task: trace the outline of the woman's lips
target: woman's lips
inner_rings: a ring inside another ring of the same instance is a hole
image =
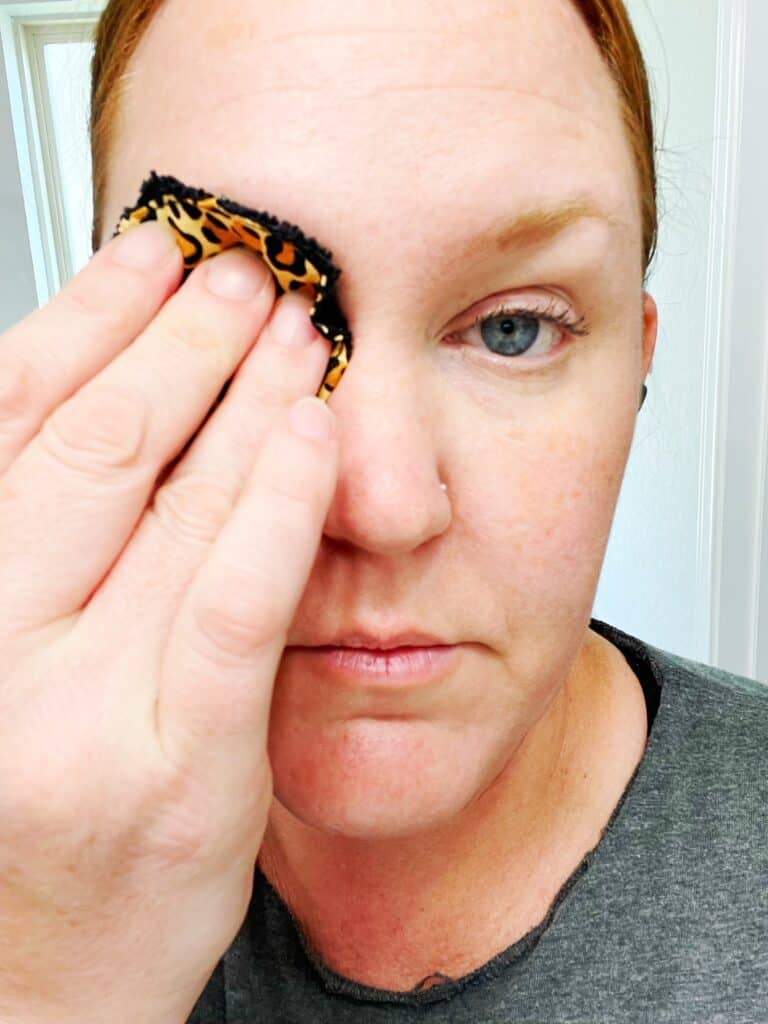
[[[324,671],[348,682],[371,683],[398,686],[426,683],[446,674],[455,664],[462,645],[439,645],[422,647],[406,646],[382,650],[333,646],[294,648],[321,664]]]

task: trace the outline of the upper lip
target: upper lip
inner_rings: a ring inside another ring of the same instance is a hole
[[[403,646],[434,646],[447,645],[446,641],[432,634],[417,630],[404,630],[385,636],[362,631],[348,631],[326,639],[320,640],[308,646],[343,646],[353,648],[361,648],[375,650],[391,649]]]

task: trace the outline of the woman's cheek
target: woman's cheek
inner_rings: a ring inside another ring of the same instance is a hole
[[[467,519],[482,532],[475,539],[475,552],[486,561],[486,571],[498,580],[509,599],[516,601],[515,608],[528,619],[548,614],[568,615],[568,608],[582,615],[584,605],[592,601],[602,565],[631,443],[634,422],[618,409],[591,416],[582,408],[578,417],[574,414],[555,425],[523,436],[519,432],[509,444],[499,443],[490,465],[487,460],[476,480],[463,489],[472,497]]]

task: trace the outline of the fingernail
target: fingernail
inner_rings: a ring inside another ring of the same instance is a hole
[[[333,415],[322,400],[311,396],[300,399],[290,410],[290,422],[293,429],[298,435],[313,440],[325,442],[331,439],[335,434],[335,426]]]
[[[136,268],[147,268],[158,265],[168,258],[171,252],[178,247],[171,229],[156,221],[149,221],[130,228],[116,240],[113,253],[113,260],[121,265]]]
[[[206,273],[206,282],[209,289],[221,297],[237,300],[253,299],[260,294],[267,281],[269,272],[262,260],[256,255],[242,247],[219,253],[211,258]]]
[[[317,337],[317,333],[309,317],[309,306],[305,301],[290,293],[287,293],[278,301],[270,333],[279,344],[285,347],[296,348],[308,345]]]

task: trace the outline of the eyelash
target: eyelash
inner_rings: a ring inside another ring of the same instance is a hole
[[[565,311],[555,312],[556,306],[553,302],[544,308],[525,307],[512,305],[507,302],[502,302],[491,310],[480,313],[469,326],[455,334],[461,334],[483,324],[487,321],[502,316],[534,319],[559,326],[573,336],[584,336],[590,334],[591,328],[584,315],[576,320]],[[503,356],[488,351],[488,356],[492,357],[492,361],[505,363],[525,361],[525,354],[516,356]],[[550,351],[554,351],[560,346],[556,346]],[[535,356],[531,359],[543,358]]]

